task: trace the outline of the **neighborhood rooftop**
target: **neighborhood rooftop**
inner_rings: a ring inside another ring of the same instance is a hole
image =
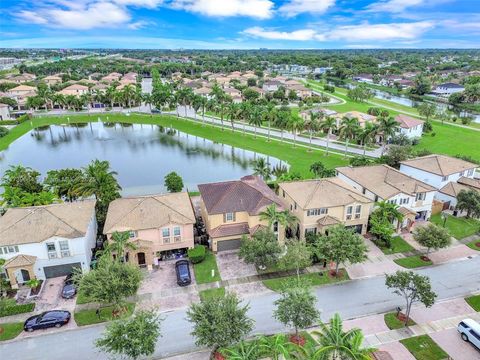
[[[401,128],[409,129],[415,127],[424,123],[424,121],[402,114],[398,114],[395,118]]]
[[[409,160],[403,161],[400,164],[415,168],[441,176],[447,176],[451,174],[457,173],[476,168],[478,165],[464,160],[452,157],[441,155],[433,154]]]

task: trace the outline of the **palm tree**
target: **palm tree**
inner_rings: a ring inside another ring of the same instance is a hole
[[[256,139],[257,137],[257,127],[262,125],[262,108],[259,106],[254,106],[251,112],[250,113],[249,124],[254,126],[254,135]]]
[[[202,107],[203,101],[204,98],[202,96],[198,95],[193,95],[191,103],[192,107],[194,111],[194,116],[195,122],[197,119],[197,114],[198,110]]]
[[[257,159],[252,161],[253,166],[254,174],[257,175],[261,176],[264,181],[267,181],[271,179],[271,172],[270,165],[264,157],[260,157]]]
[[[384,138],[384,142],[386,143],[388,139],[389,139],[396,134],[399,128],[399,123],[392,117],[381,117],[379,123],[379,131],[383,133]],[[384,151],[385,147],[383,147],[382,150],[382,156]]]
[[[287,124],[287,128],[291,131],[294,137],[294,149],[296,146],[296,140],[297,132],[304,127],[304,122],[302,118],[296,115],[292,114],[288,120]]]
[[[130,239],[130,231],[120,232],[115,231],[112,235],[108,243],[106,250],[112,253],[116,254],[116,259],[119,261],[125,262],[125,255],[128,250],[136,250],[137,246],[133,243],[129,241]]]
[[[319,128],[322,131],[327,132],[326,138],[327,138],[326,156],[328,156],[329,150],[330,135],[331,135],[333,131],[336,131],[337,127],[336,123],[336,119],[332,117],[327,117],[324,121],[320,123]]]
[[[202,111],[202,122],[203,120],[202,126],[205,126],[205,113],[208,103],[208,99],[202,96],[200,96],[198,100],[200,102]]]
[[[272,228],[275,223],[282,223],[283,225],[285,219],[284,215],[282,211],[278,211],[276,203],[272,203],[272,204],[266,207],[266,209],[259,214],[261,222],[262,221],[267,221],[268,223],[269,228],[273,229]]]
[[[152,111],[152,110],[153,96],[151,94],[145,93],[146,94],[142,94],[142,100],[145,104],[149,106],[150,115]]]
[[[256,340],[250,341],[243,341],[243,340],[233,347],[227,348],[221,351],[227,356],[229,360],[253,360],[259,358],[259,345]]]
[[[278,113],[277,109],[276,109],[274,104],[270,103],[269,103],[266,108],[263,114],[264,114],[264,119],[267,121],[268,125],[268,131],[267,140],[269,143],[270,139],[271,124],[275,124],[276,120],[277,122]]]
[[[276,122],[275,120],[274,126],[278,128],[281,132],[281,140],[283,143],[284,139],[284,132],[287,128],[288,120],[290,113],[286,111],[280,110],[277,115]]]
[[[339,130],[340,134],[341,137],[345,139],[345,157],[347,156],[348,148],[348,147],[350,140],[354,139],[358,132],[360,127],[357,119],[352,117],[344,117],[341,122]]]
[[[399,205],[391,203],[387,201],[381,201],[375,203],[376,209],[374,211],[379,213],[390,222],[393,223],[395,219],[399,224],[403,221],[404,215],[397,209],[399,209]]]
[[[367,122],[364,127],[360,132],[358,135],[360,140],[363,145],[363,156],[367,155],[366,154],[366,147],[374,142],[375,138],[375,137],[378,133],[378,126],[375,124],[371,122]]]
[[[243,136],[245,136],[246,128],[246,124],[250,118],[253,107],[251,103],[249,102],[245,102],[241,103],[241,117],[243,124]]]
[[[108,99],[110,103],[110,107],[113,108],[117,92],[115,87],[113,86],[109,86],[106,90],[105,94],[107,99]]]
[[[309,133],[309,138],[310,148],[312,145],[312,141],[313,133],[319,130],[319,121],[318,121],[320,117],[319,112],[315,112],[311,111],[310,110],[309,117],[304,123],[304,127]],[[308,151],[312,151],[311,147]]]
[[[371,360],[371,353],[377,349],[363,347],[364,337],[360,329],[355,328],[348,331],[344,331],[342,321],[339,314],[335,314],[330,320],[328,324],[319,323],[320,330],[311,332],[315,342],[315,351],[307,357],[313,360],[322,360],[326,359],[331,360]]]
[[[278,334],[271,336],[263,336],[258,340],[260,349],[262,353],[268,354],[272,360],[282,360],[290,358],[291,353],[293,348],[296,346],[288,340],[286,334]]]
[[[94,196],[98,200],[106,200],[101,198],[104,194],[108,197],[114,197],[118,195],[121,188],[116,179],[117,172],[110,170],[110,165],[108,161],[101,161],[96,159],[82,169],[85,175],[85,180],[79,183],[76,187],[75,191],[77,195],[84,197]]]

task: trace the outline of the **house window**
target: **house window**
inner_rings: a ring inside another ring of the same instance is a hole
[[[468,175],[466,176],[472,176],[474,173],[474,169],[470,169],[469,171],[468,169]]]
[[[137,237],[137,232],[135,231],[129,231],[129,236],[130,238],[134,238]]]
[[[359,219],[361,215],[361,205],[357,205],[355,209],[355,219]]]
[[[461,172],[460,173],[460,177],[464,176],[464,171],[463,171]]]
[[[448,176],[444,176],[443,178],[442,176],[442,181],[447,181],[448,180]]]
[[[51,259],[57,258],[57,254],[56,250],[55,243],[47,243],[46,245],[48,254],[48,258]]]
[[[294,209],[297,210],[297,204],[295,201],[294,205]]]
[[[306,228],[305,231],[305,236],[307,236],[307,234],[315,234],[317,233],[317,229],[315,228]]]
[[[354,206],[349,206],[348,205],[347,210],[346,220],[350,220],[352,219],[353,207]]]
[[[230,221],[234,221],[234,213],[232,212],[228,213],[226,213],[225,216],[225,220],[226,222]]]
[[[362,194],[366,194],[366,188],[362,188]]]
[[[273,225],[273,232],[278,232],[278,222],[274,222]]]
[[[379,198],[378,195],[375,195],[374,201],[377,202],[378,202]]]
[[[425,200],[426,196],[426,193],[417,193],[416,196],[416,201],[421,201]]]
[[[64,240],[65,241],[59,241],[59,244],[61,257],[69,257],[70,255],[70,253],[68,241]]]
[[[291,203],[290,205],[290,209],[292,212],[293,208],[293,205]]]
[[[163,243],[170,243],[170,229],[168,228],[164,228],[162,229]]]
[[[7,247],[0,248],[0,254],[18,253],[19,251],[19,250],[18,246],[5,246]]]
[[[315,208],[317,209],[313,209],[307,210],[307,216],[316,216],[329,213],[328,212],[328,208]]]
[[[409,202],[409,198],[402,198],[401,200],[400,198],[400,203],[401,205],[406,204],[410,203]]]
[[[180,242],[181,240],[181,231],[179,226],[175,226],[174,229],[173,234],[174,232],[174,242]]]

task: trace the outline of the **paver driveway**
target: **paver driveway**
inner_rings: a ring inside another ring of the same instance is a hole
[[[144,294],[153,293],[168,289],[177,288],[179,287],[177,283],[175,268],[175,262],[178,260],[161,261],[159,268],[151,271],[145,271],[145,276],[140,288],[137,294]],[[194,273],[192,264],[190,264],[190,270],[192,278],[192,284],[196,283],[195,282]]]
[[[445,351],[455,360],[480,360],[480,351],[475,348],[471,344],[466,342],[462,340],[459,334],[456,329],[449,329],[430,334],[431,338]]]
[[[73,312],[75,306],[76,298],[70,299],[65,299],[61,297],[61,293],[64,283],[65,277],[55,277],[57,278],[46,279],[42,292],[36,300],[35,312],[37,312],[57,309],[63,310],[67,310]]]
[[[378,347],[378,350],[387,352],[392,356],[394,360],[415,360],[415,357],[399,342],[390,342],[392,343],[385,344]]]
[[[239,259],[237,251],[229,251],[225,252],[221,252],[217,253],[216,258],[218,267],[222,280],[229,280],[229,279],[245,277],[257,274],[256,267],[252,264],[246,264],[243,260]]]
[[[470,256],[478,256],[479,252],[463,244],[459,244],[461,245],[451,246],[451,247],[434,252],[428,255],[434,264],[442,263],[450,261],[464,259]]]
[[[455,299],[441,302],[434,304],[431,308],[426,308],[423,306],[419,306],[412,308],[411,314],[411,318],[418,324],[422,324],[442,319],[464,315],[474,312],[474,310],[467,304],[463,298],[458,298],[460,299]]]
[[[359,318],[350,320],[344,321],[343,325],[346,331],[354,328],[358,328],[362,330],[362,331],[365,336],[386,331],[390,331],[389,330],[385,323],[383,314],[376,314],[378,315],[373,315]]]

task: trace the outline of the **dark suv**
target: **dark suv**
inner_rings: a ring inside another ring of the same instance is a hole
[[[189,268],[189,261],[187,260],[180,260],[175,263],[176,274],[177,278],[177,284],[181,286],[185,286],[191,284],[191,276]]]
[[[27,319],[24,324],[24,330],[30,332],[39,329],[54,327],[58,328],[66,324],[70,321],[71,315],[69,311],[57,310],[51,310],[53,311],[48,311],[35,316],[33,316]]]

